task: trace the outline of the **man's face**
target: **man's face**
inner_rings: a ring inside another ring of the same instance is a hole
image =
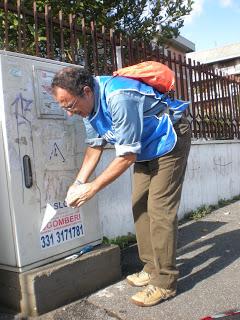
[[[70,116],[77,114],[83,117],[87,117],[92,111],[94,106],[94,95],[90,87],[86,86],[85,88],[84,86],[84,95],[82,96],[76,96],[71,93],[65,89],[59,87],[55,87],[53,95],[55,99],[60,105],[67,113]]]

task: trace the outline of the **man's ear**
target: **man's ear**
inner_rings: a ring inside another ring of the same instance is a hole
[[[83,91],[84,95],[88,97],[93,95],[93,91],[92,90],[89,86],[85,86],[83,89]]]

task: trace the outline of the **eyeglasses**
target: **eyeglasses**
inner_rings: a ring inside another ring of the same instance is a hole
[[[73,109],[77,101],[77,98],[75,98],[75,100],[67,105],[68,106],[62,106],[62,108],[66,111],[70,111],[70,113]]]

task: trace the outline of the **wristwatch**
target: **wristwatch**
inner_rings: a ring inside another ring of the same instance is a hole
[[[73,184],[78,185],[82,185],[85,184],[78,179],[76,179]]]

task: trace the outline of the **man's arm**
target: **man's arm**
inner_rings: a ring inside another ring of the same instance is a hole
[[[102,173],[93,181],[92,182],[92,187],[96,193],[112,182],[116,179],[133,164],[136,160],[136,155],[134,154],[127,154],[127,155],[116,157]]]
[[[93,197],[96,193],[112,182],[116,179],[133,164],[136,160],[136,154],[129,154],[123,156],[117,157],[113,160],[105,170],[95,179],[91,183],[87,183],[77,186],[77,190],[75,194],[69,195],[67,203],[72,207],[78,207],[82,205],[87,201]]]
[[[82,164],[81,168],[76,178],[76,180],[78,180],[82,182],[82,183],[86,183],[91,175],[95,169],[101,157],[103,151],[103,147],[101,146],[97,147],[87,147]]]

